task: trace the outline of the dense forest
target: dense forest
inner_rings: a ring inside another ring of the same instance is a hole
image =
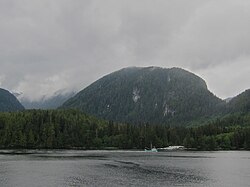
[[[116,123],[109,121],[100,120],[76,110],[28,110],[28,111],[0,113],[0,148],[64,148],[87,149],[143,149],[151,144],[151,143],[157,147],[165,147],[171,145],[183,145],[187,148],[198,150],[218,150],[222,149],[226,150],[235,149],[250,149],[250,113],[240,113],[228,115],[222,118],[215,119],[201,126],[189,127],[173,127],[165,125],[135,124]]]
[[[169,69],[156,67],[150,67],[140,68],[133,67],[120,70],[110,74],[96,81],[78,93],[77,95],[65,102],[61,108],[66,109],[77,109],[103,119],[119,122],[125,122],[135,124],[140,122],[154,124],[176,124],[186,126],[187,122],[204,117],[210,117],[219,113],[221,113],[225,103],[209,91],[204,80],[192,73],[179,68],[173,68]]]

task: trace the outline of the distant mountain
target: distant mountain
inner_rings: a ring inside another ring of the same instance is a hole
[[[235,97],[230,100],[227,105],[228,112],[250,112],[250,89],[247,90]]]
[[[85,112],[105,119],[124,122],[139,123],[157,123],[184,124],[195,119],[210,116],[217,112],[219,106],[226,102],[218,98],[209,91],[204,80],[194,74],[179,68],[174,68],[168,69],[156,67],[148,67],[144,68],[133,67],[120,70],[110,74],[98,80],[64,103],[61,108],[74,108],[79,109]]]
[[[0,112],[4,112],[17,111],[24,110],[24,108],[20,103],[15,96],[8,91],[4,89],[0,88]]]
[[[62,105],[64,102],[75,95],[75,92],[71,91],[72,92],[66,92],[62,90],[58,90],[60,91],[55,92],[53,96],[49,97],[44,96],[39,100],[35,101],[31,101],[27,98],[23,98],[22,95],[18,94],[20,95],[18,96],[20,101],[26,109],[55,109]]]

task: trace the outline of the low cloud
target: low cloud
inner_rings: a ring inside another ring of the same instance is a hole
[[[25,97],[36,100],[45,95],[49,96],[58,90],[66,88],[80,90],[104,75],[127,66],[146,66],[150,65],[166,67],[179,66],[187,69],[202,76],[207,82],[210,89],[217,95],[223,98],[234,95],[249,87],[250,74],[248,75],[250,55],[250,10],[250,2],[246,0],[193,0],[189,1],[177,0],[147,0],[143,1],[137,0],[109,0],[105,1],[97,0],[76,0],[72,1],[62,0],[48,0],[38,1],[26,0],[20,1],[16,0],[0,1],[0,86],[13,91],[23,92]]]
[[[213,67],[222,64],[234,63],[240,57],[250,54],[250,39],[249,35],[250,31],[250,25],[248,24],[250,20],[250,1],[228,1],[212,1],[202,6],[194,12],[193,16],[185,23],[180,31],[174,36],[168,49],[169,51],[168,55],[173,57],[171,58],[182,64],[185,62],[191,69],[203,69]]]

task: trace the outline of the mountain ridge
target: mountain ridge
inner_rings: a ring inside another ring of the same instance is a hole
[[[0,112],[7,112],[20,111],[25,109],[13,94],[12,95],[9,91],[2,88],[0,88]]]
[[[190,121],[199,115],[201,117],[211,115],[218,105],[223,103],[223,101],[210,92],[207,88],[206,82],[195,74],[179,68],[166,68],[154,67],[134,67],[124,68],[104,76],[93,83],[81,91],[74,97],[65,102],[61,108],[74,108],[82,110],[85,112],[105,119],[124,122],[141,123],[181,123],[184,121]]]
[[[249,112],[250,110],[250,89],[248,89],[243,92],[232,98],[228,103],[227,108],[228,112]]]

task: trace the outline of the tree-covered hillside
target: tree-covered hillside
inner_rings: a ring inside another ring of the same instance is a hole
[[[76,111],[70,110],[63,111],[57,110],[27,110],[22,112],[0,113],[0,147],[7,148],[5,147],[22,148],[62,148],[83,147],[98,146],[93,142],[95,137],[103,136],[103,128],[108,124],[103,121]]]
[[[227,106],[227,112],[233,113],[234,112],[250,112],[250,90],[247,90],[237,96],[233,98],[228,102],[226,108]]]
[[[0,113],[0,148],[66,148],[89,149],[118,148],[121,149],[143,149],[150,146],[151,142],[155,147],[165,147],[171,145],[183,145],[188,148],[203,150],[238,149],[250,149],[250,113],[241,113],[230,115],[220,119],[216,119],[202,126],[189,128],[185,127],[173,127],[165,125],[137,124],[117,123],[100,120],[77,111],[73,110],[31,110],[29,111],[6,113]]]
[[[185,124],[197,118],[210,116],[215,113],[217,114],[218,107],[224,102],[212,94],[207,88],[205,81],[199,77],[189,72],[179,68],[174,68],[168,69],[155,67],[139,68],[133,67],[131,68],[126,68],[108,75],[100,79],[89,86],[63,104],[62,108],[75,108],[104,119],[122,122],[137,123],[143,123],[148,122],[154,124]]]
[[[19,102],[14,95],[13,95],[8,91],[4,89],[1,89],[0,87],[0,112],[7,111],[17,111],[24,110],[24,108]]]

